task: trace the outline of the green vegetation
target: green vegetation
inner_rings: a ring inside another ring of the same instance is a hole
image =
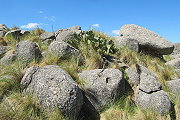
[[[23,95],[25,94],[20,93],[20,83],[24,73],[25,69],[31,66],[59,65],[62,68],[66,70],[79,85],[81,87],[83,87],[84,81],[80,80],[78,76],[78,73],[84,70],[96,69],[109,68],[116,68],[122,70],[115,61],[112,65],[105,66],[102,58],[105,55],[110,55],[116,58],[123,63],[127,64],[130,67],[135,67],[136,64],[141,64],[148,68],[152,72],[158,77],[159,82],[163,85],[163,89],[171,95],[171,99],[175,105],[175,109],[177,117],[177,119],[180,119],[180,97],[174,96],[170,94],[166,85],[166,81],[170,80],[176,77],[180,77],[180,75],[174,71],[174,68],[165,65],[163,60],[159,58],[142,53],[138,53],[131,50],[125,47],[120,48],[116,48],[113,42],[113,38],[108,36],[103,33],[91,30],[86,32],[82,32],[80,36],[76,36],[74,40],[67,42],[79,50],[83,57],[75,56],[77,57],[59,57],[53,53],[46,52],[44,58],[38,62],[34,61],[25,65],[16,60],[12,64],[8,65],[0,65],[0,119],[3,120],[61,120],[65,119],[60,113],[58,109],[54,110],[52,113],[46,114],[46,113],[38,102],[36,98],[29,94]],[[101,112],[101,120],[170,120],[170,114],[163,116],[157,114],[152,111],[148,110],[143,110],[137,107],[134,102],[134,94],[133,92],[123,97],[114,104],[108,106],[105,110]],[[18,38],[14,38],[13,36],[8,36],[0,39],[0,45],[9,45],[10,50],[14,50],[17,43],[22,40],[27,40],[37,42],[42,52],[47,51],[47,44],[40,41],[39,36],[45,31],[41,29],[37,28],[26,35]],[[165,56],[165,60],[170,60],[169,56]],[[11,29],[17,29],[16,27]]]

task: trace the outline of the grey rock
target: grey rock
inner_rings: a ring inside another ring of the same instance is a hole
[[[83,95],[79,87],[78,86],[69,74],[58,66],[52,65],[47,65],[49,66],[39,67],[30,67],[26,72],[21,82],[21,90],[23,90],[23,92],[29,92],[36,96],[38,96],[37,97],[39,101],[45,109],[45,110],[50,111],[54,109],[52,108],[58,107],[64,115],[73,119],[77,117],[79,113],[83,103]]]
[[[92,104],[97,110],[100,110],[109,103],[115,102],[114,101],[115,99],[120,97],[123,93],[124,95],[125,85],[122,72],[120,70],[116,69],[96,69],[94,70],[86,70],[79,74],[80,79],[84,80],[85,82],[84,86],[85,90],[85,94],[86,96]]]
[[[0,24],[0,31],[7,31],[8,29],[6,25],[4,24]]]
[[[16,58],[16,54],[12,52],[10,53],[9,53],[2,58],[0,59],[0,63],[3,64],[11,64]]]
[[[8,47],[6,46],[0,46],[0,56],[4,54],[8,51]]]
[[[174,43],[174,49],[172,54],[175,55],[176,54],[180,54],[180,43]]]
[[[180,94],[180,79],[176,79],[176,80],[167,81],[167,84],[170,91],[175,94]]]
[[[41,42],[42,41],[47,41],[47,42],[55,40],[55,33],[50,32],[46,32],[40,35]]]
[[[140,90],[139,89],[136,97],[136,105],[137,105],[145,109],[151,109],[156,111],[157,112],[162,114],[162,115],[170,111],[171,107],[171,103],[167,94],[167,93],[162,90],[148,94]]]
[[[48,50],[49,52],[53,52],[59,56],[59,57],[68,55],[73,56],[71,55],[78,56],[79,54],[79,50],[76,49],[67,43],[62,41],[55,41],[53,42],[49,45]]]
[[[135,85],[138,85],[140,82],[140,76],[138,72],[135,68],[130,68],[126,69],[126,72],[129,79],[128,80],[129,82]]]
[[[79,26],[72,26],[74,27],[70,27],[69,29],[74,30],[81,30],[81,27]]]
[[[8,31],[5,35],[6,36],[11,36],[17,38],[20,36],[21,36],[21,30],[10,30],[12,31]]]
[[[118,47],[126,46],[134,51],[138,52],[139,50],[139,44],[137,40],[130,38],[122,36],[118,36],[120,37],[115,37],[114,44],[117,48]]]
[[[56,33],[56,40],[59,41],[65,41],[66,42],[74,40],[76,37],[76,36],[80,34],[81,30],[77,30],[65,29],[67,30],[63,30]]]
[[[161,90],[162,88],[162,87],[158,81],[157,82],[157,77],[150,71],[145,67],[141,65],[136,64],[138,65],[136,65],[138,72],[139,70],[140,76],[140,80],[139,89],[147,93],[155,92]]]
[[[176,74],[177,73],[180,73],[180,69],[175,69]]]
[[[35,59],[36,60],[42,57],[41,52],[38,46],[35,42],[27,41],[23,41],[19,42],[16,46],[16,53],[19,60],[27,62],[31,61]]]
[[[176,68],[180,68],[180,58],[175,58],[177,59],[174,59],[165,63],[166,65],[171,66]]]
[[[5,31],[0,31],[0,37],[4,37],[6,33]]]
[[[155,53],[159,55],[163,55],[170,54],[173,52],[174,46],[172,43],[159,35],[151,31],[139,26],[132,24],[126,24],[128,25],[124,25],[120,30],[121,37],[122,36],[123,36],[133,39],[137,40],[139,43],[141,51],[142,50],[150,51]]]

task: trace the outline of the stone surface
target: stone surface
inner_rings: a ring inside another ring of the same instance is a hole
[[[0,46],[0,56],[4,54],[8,51],[8,47],[6,46]]]
[[[30,33],[30,31],[25,30],[21,30],[20,34],[21,32],[21,35],[26,35]]]
[[[175,94],[180,94],[180,79],[176,79],[176,80],[167,81],[167,84],[170,91]]]
[[[138,52],[139,50],[139,44],[137,40],[131,38],[120,36],[116,37],[115,36],[114,45],[119,48],[120,47],[126,46],[127,47],[133,50],[134,51]]]
[[[150,71],[145,67],[141,65],[137,65],[137,68],[140,74],[140,80],[139,89],[147,93],[155,92],[161,90],[162,86],[160,84],[157,80],[157,77]]]
[[[5,56],[0,59],[0,63],[3,64],[9,64],[13,62],[16,58],[16,54],[13,52],[11,52],[5,55]]]
[[[154,110],[159,113],[164,114],[167,112],[169,112],[171,108],[171,103],[167,94],[168,93],[166,93],[162,90],[148,94],[140,90],[138,90],[138,92],[136,96],[136,105],[137,105],[145,109],[150,109]]]
[[[180,58],[175,58],[177,59],[174,59],[165,63],[166,65],[171,66],[176,68],[180,68]]]
[[[128,80],[129,82],[135,85],[138,85],[140,81],[140,76],[135,68],[129,68],[125,70],[127,71],[126,72],[129,79]]]
[[[84,87],[86,96],[92,104],[97,110],[101,110],[102,108],[110,103],[114,102],[115,99],[120,97],[124,92],[125,88],[125,85],[122,72],[120,70],[116,69],[97,69],[93,70],[86,70],[79,74],[80,79],[84,80],[85,82]]]
[[[49,52],[53,52],[59,56],[59,57],[68,55],[72,56],[70,55],[78,56],[79,54],[79,50],[76,49],[67,43],[62,41],[56,41],[52,42],[49,46],[48,49]]]
[[[6,25],[4,24],[0,24],[0,31],[7,31],[8,29]]]
[[[16,53],[19,60],[27,62],[31,61],[35,59],[36,60],[42,57],[41,52],[38,46],[35,42],[27,41],[23,41],[19,42],[16,46]]]
[[[0,31],[0,37],[4,37],[6,33],[5,31]]]
[[[141,51],[142,50],[154,52],[159,55],[163,55],[170,54],[173,52],[174,46],[172,43],[159,35],[149,30],[148,30],[145,28],[132,24],[126,24],[128,25],[124,25],[120,30],[120,35],[126,37],[137,40],[139,43]]]
[[[42,33],[40,36],[41,41],[48,41],[46,42],[52,41],[56,39],[55,37],[55,33],[49,32],[44,32],[46,33]]]
[[[70,27],[69,29],[74,30],[81,30],[81,27],[79,26],[72,26],[74,27]]]
[[[6,36],[12,36],[16,38],[20,36],[21,36],[21,30],[10,30],[12,31],[8,31],[5,35]]]
[[[77,117],[81,109],[83,102],[83,95],[81,91],[75,82],[69,74],[58,66],[52,65],[47,65],[49,66],[39,67],[30,67],[26,72],[21,82],[21,88],[24,92],[28,92],[33,93],[33,95],[37,96],[39,101],[47,111],[51,111],[53,108],[58,107],[64,115],[65,115],[73,119]]]
[[[56,40],[59,41],[63,41],[67,42],[72,40],[76,38],[75,37],[79,34],[80,34],[81,30],[77,30],[65,29],[67,30],[58,31],[56,34]]]

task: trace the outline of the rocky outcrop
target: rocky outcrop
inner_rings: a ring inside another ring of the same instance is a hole
[[[31,60],[36,60],[42,57],[41,52],[38,46],[35,42],[27,41],[23,41],[19,42],[16,46],[16,53],[19,60],[26,62],[33,61]]]
[[[166,65],[171,66],[176,68],[180,68],[180,58],[176,58],[178,59],[174,59],[165,63]]]
[[[175,94],[180,94],[180,79],[176,79],[176,80],[167,81],[167,84],[170,91]]]
[[[55,41],[53,42],[49,45],[48,50],[50,52],[52,52],[56,54],[60,57],[65,56],[78,56],[79,54],[79,50],[76,49],[67,43],[62,41]]]
[[[40,36],[40,40],[43,42],[45,42],[49,43],[56,39],[55,37],[55,33],[49,32],[44,32],[46,33],[42,33]]]
[[[17,38],[22,35],[21,32],[21,30],[17,29],[19,30],[13,30],[9,31],[4,35],[7,36],[11,36]]]
[[[141,107],[145,109],[151,109],[162,114],[166,114],[165,113],[170,111],[171,107],[171,103],[168,96],[166,92],[163,91],[161,86],[159,82],[157,80],[156,76],[145,67],[141,65],[137,65],[138,70],[140,74],[140,83],[137,89],[136,101],[136,105]]]
[[[134,51],[138,52],[139,50],[139,44],[137,40],[131,38],[119,36],[117,37],[115,37],[114,44],[115,46],[119,48],[120,47],[126,46],[127,47],[133,50]]]
[[[123,94],[124,94],[125,86],[125,85],[122,72],[117,69],[96,69],[94,70],[86,70],[79,74],[80,79],[84,80],[85,84],[84,83],[85,94],[86,96],[92,104],[97,110],[101,110],[102,108],[110,103],[114,102],[114,100],[118,98]]]
[[[29,92],[38,97],[39,102],[42,104],[45,109],[49,111],[53,110],[53,108],[58,107],[65,116],[75,119],[79,114],[80,111],[83,104],[83,95],[81,91],[75,82],[69,74],[58,66],[52,65],[47,65],[49,66],[39,67],[35,67],[35,66],[28,69],[27,70],[21,82],[21,87],[24,93],[25,92]]]
[[[4,37],[6,33],[8,30],[9,29],[5,26],[7,25],[1,24],[0,25],[0,37]]]
[[[74,40],[81,32],[81,30],[77,30],[76,28],[72,28],[68,29],[62,29],[56,32],[55,37],[56,35],[56,40],[59,41],[65,41],[66,42]]]
[[[140,50],[146,51],[150,51],[155,53],[159,55],[164,55],[171,54],[173,52],[174,46],[172,43],[159,35],[151,31],[139,26],[132,24],[126,24],[128,25],[124,25],[120,30],[120,35],[124,37],[126,37],[130,39],[133,39],[138,41],[140,46]]]

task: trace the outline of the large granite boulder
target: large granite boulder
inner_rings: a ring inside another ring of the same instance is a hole
[[[39,101],[45,109],[45,110],[50,111],[57,107],[59,108],[63,115],[64,115],[72,119],[73,118],[74,119],[78,116],[82,106],[83,102],[83,95],[79,87],[78,86],[69,74],[58,66],[52,65],[47,65],[49,66],[39,67],[34,66],[27,69],[27,70],[21,82],[21,90],[23,90],[23,92],[29,92],[36,96],[37,97]]]
[[[123,78],[123,75],[121,71],[117,69],[96,69],[94,70],[88,70],[84,71],[79,74],[80,79],[84,80],[85,84],[84,83],[85,94],[86,96],[94,107],[98,110],[100,110],[105,106],[113,102],[123,94],[124,94],[125,88],[125,82]]]
[[[138,92],[136,96],[136,105],[137,105],[143,108],[148,109],[155,110],[157,112],[162,114],[162,115],[170,111],[171,107],[171,103],[167,94],[167,93],[162,90],[155,92],[150,93],[152,94],[148,94],[140,90],[138,90]]]
[[[81,30],[81,27],[79,26],[72,26],[74,27],[70,27],[69,29],[74,30]]]
[[[138,70],[140,75],[140,83],[138,87],[137,88],[137,93],[135,97],[135,99],[136,105],[141,107],[145,109],[151,109],[162,114],[162,115],[170,111],[171,107],[171,103],[169,98],[167,94],[167,93],[162,90],[162,86],[160,84],[157,80],[157,77],[150,71],[145,67],[141,65],[137,65]]]
[[[66,42],[74,40],[81,32],[81,30],[71,29],[61,29],[63,30],[58,30],[60,31],[56,32],[56,40],[59,41],[65,41]]]
[[[171,55],[172,58],[180,58],[180,43],[174,43],[174,49],[172,54]]]
[[[23,41],[19,42],[16,46],[16,52],[18,59],[22,61],[27,62],[34,60],[37,60],[42,57],[41,52],[38,46],[35,42],[27,41]]]
[[[177,59],[174,59],[165,63],[166,65],[171,66],[176,68],[180,68],[180,58],[175,58]]]
[[[114,45],[119,48],[120,47],[126,46],[127,47],[133,50],[134,51],[138,52],[139,50],[139,44],[137,40],[130,38],[121,36],[117,36],[116,38],[115,36]]]
[[[55,33],[49,32],[44,32],[46,33],[42,33],[40,36],[40,40],[43,42],[45,42],[49,43],[56,39],[55,37]]]
[[[48,50],[50,52],[52,52],[56,54],[60,57],[65,56],[78,56],[79,54],[79,50],[76,49],[67,43],[62,41],[55,41],[53,42],[49,45]]]
[[[176,80],[167,81],[167,84],[170,91],[175,94],[180,94],[180,79],[176,79]]]
[[[120,30],[120,34],[121,36],[130,38],[138,41],[140,46],[140,50],[149,51],[156,53],[154,54],[162,55],[171,54],[173,52],[174,46],[172,43],[159,35],[149,30],[148,30],[145,28],[132,24],[126,24],[128,25],[124,25]]]

